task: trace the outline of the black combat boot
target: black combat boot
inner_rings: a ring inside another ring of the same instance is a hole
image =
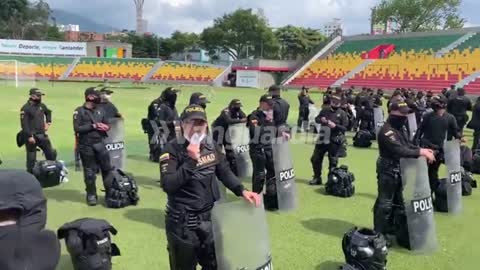
[[[322,178],[320,177],[314,177],[310,182],[309,180],[309,185],[320,185],[324,184],[322,182]]]
[[[98,201],[98,199],[97,195],[93,194],[87,194],[86,199],[87,205],[90,206],[96,206]]]

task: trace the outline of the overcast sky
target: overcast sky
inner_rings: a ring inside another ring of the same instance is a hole
[[[144,17],[149,22],[148,31],[167,37],[172,32],[176,30],[195,32],[201,32],[203,28],[213,24],[213,19],[238,8],[263,8],[271,26],[277,27],[289,24],[311,27],[317,29],[323,24],[335,18],[341,18],[344,24],[345,32],[349,35],[369,32],[369,26],[370,8],[380,0],[145,0]],[[94,21],[121,29],[135,29],[135,10],[133,0],[47,0],[51,8],[68,10],[83,16],[91,17]],[[462,14],[468,21],[467,26],[475,26],[480,25],[480,17],[478,13],[480,9],[480,0],[463,0],[462,9]]]

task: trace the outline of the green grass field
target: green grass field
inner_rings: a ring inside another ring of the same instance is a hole
[[[126,125],[128,156],[128,171],[134,174],[140,187],[141,202],[138,206],[117,210],[107,209],[100,205],[92,208],[86,206],[82,173],[76,172],[70,167],[70,183],[45,191],[48,201],[48,229],[55,230],[66,222],[83,217],[107,218],[120,232],[114,239],[122,251],[122,256],[114,259],[114,270],[169,269],[164,226],[164,210],[166,196],[157,183],[159,176],[159,166],[148,161],[148,149],[146,136],[141,130],[140,121],[146,114],[146,108],[152,99],[158,97],[164,86],[151,86],[150,89],[117,89],[113,95],[113,100],[125,117]],[[310,160],[314,145],[306,142],[303,136],[295,138],[296,144],[291,144],[297,180],[300,209],[291,213],[268,213],[274,268],[281,270],[336,270],[344,260],[341,248],[341,239],[345,231],[354,226],[372,227],[372,209],[376,195],[375,163],[378,153],[375,145],[370,149],[357,149],[349,147],[348,157],[339,163],[348,165],[355,175],[357,192],[353,198],[343,199],[324,195],[323,187],[313,187],[306,185],[312,174]],[[415,269],[444,270],[452,269],[473,270],[479,269],[476,256],[480,256],[480,194],[476,189],[472,197],[464,197],[464,210],[461,215],[454,217],[436,213],[439,250],[431,256],[420,256],[398,248],[391,249],[388,258],[388,269],[409,270]],[[72,114],[74,109],[83,103],[83,92],[86,87],[96,84],[74,83],[37,83],[47,93],[43,100],[53,111],[53,124],[49,133],[54,146],[59,152],[59,158],[71,162],[73,158],[73,141]],[[14,167],[23,168],[25,156],[24,149],[16,148],[15,135],[19,129],[19,109],[27,99],[28,88],[16,88],[0,85],[0,134],[1,141],[0,154],[4,162],[3,167]],[[256,107],[258,99],[263,91],[250,89],[236,89],[201,87],[183,87],[176,107],[181,111],[186,106],[191,92],[197,89],[207,94],[212,102],[207,109],[210,123],[233,97],[243,100],[245,112],[250,112]],[[296,92],[292,91],[282,94],[291,104],[289,123],[294,124],[298,113]],[[58,270],[72,270],[69,256],[64,247]],[[319,102],[321,97],[317,94],[312,97]]]

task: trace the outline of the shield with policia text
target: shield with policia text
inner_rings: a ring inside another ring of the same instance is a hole
[[[249,153],[249,143],[250,139],[249,135],[249,131],[245,124],[238,124],[230,125],[228,128],[226,138],[233,150],[237,167],[237,171],[239,179],[251,178],[253,170],[251,159]]]
[[[373,111],[374,113],[374,120],[376,136],[378,136],[378,134],[380,130],[383,126],[384,124],[384,116],[383,109],[380,107],[375,107]]]
[[[452,140],[444,142],[444,150],[445,164],[447,168],[447,197],[448,213],[455,214],[459,214],[462,210],[462,182],[461,161],[460,140]]]
[[[427,162],[423,156],[417,159],[401,159],[401,175],[404,188],[403,194],[404,198],[405,213],[408,231],[408,247],[413,251],[423,253],[432,252],[437,249],[437,241],[433,205],[429,183]]]
[[[296,209],[298,204],[294,170],[293,165],[292,158],[290,150],[288,141],[282,137],[273,139],[272,143],[273,157],[276,181],[276,186],[278,202],[278,207],[280,211],[288,211]]]
[[[263,204],[259,207],[252,206],[244,201],[237,201],[228,203],[216,203],[212,211],[212,223],[218,269],[227,270],[272,270],[271,252],[270,245],[268,227],[266,220],[266,216]]]
[[[119,169],[124,170],[126,166],[126,151],[124,137],[124,123],[123,119],[119,118],[113,118],[109,120],[110,124],[109,123],[110,128],[105,139],[105,146],[109,154],[112,167]]]

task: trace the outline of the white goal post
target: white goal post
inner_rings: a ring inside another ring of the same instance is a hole
[[[36,69],[37,65],[30,63],[26,63],[15,60],[0,60],[0,84],[12,85],[16,87],[31,87],[35,86],[36,76]]]

